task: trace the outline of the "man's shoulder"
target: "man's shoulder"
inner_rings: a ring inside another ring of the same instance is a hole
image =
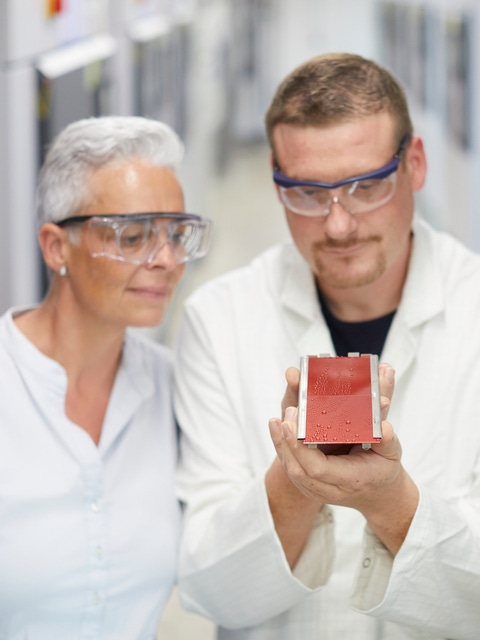
[[[445,230],[440,229],[431,222],[419,216],[416,216],[413,223],[413,229],[416,236],[418,235],[427,241],[439,244],[474,256],[477,255],[474,251],[468,248],[465,243],[460,240],[450,232]]]
[[[435,229],[425,222],[416,220],[414,226],[415,242],[404,294],[404,300],[415,301],[415,314],[418,315],[420,308],[428,309],[435,305],[446,310],[453,311],[455,315],[463,309],[480,309],[480,255],[469,248],[450,233]]]
[[[435,229],[429,224],[423,220],[416,220],[414,227],[415,234],[421,246],[419,248],[426,256],[429,260],[434,259],[445,276],[456,277],[466,277],[469,273],[474,277],[480,276],[480,254],[469,248],[461,241],[450,233],[445,231]]]

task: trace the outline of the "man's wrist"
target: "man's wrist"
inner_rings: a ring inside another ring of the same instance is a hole
[[[419,503],[419,490],[405,469],[401,467],[398,477],[388,486],[381,497],[374,501],[372,505],[362,510],[370,528],[394,556],[398,552],[405,539]]]

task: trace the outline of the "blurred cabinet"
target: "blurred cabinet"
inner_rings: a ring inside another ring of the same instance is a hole
[[[114,81],[110,66],[116,43],[108,33],[108,0],[70,0],[66,2],[55,2],[32,0],[4,0],[0,5],[0,86],[1,97],[0,126],[0,207],[5,232],[0,239],[0,312],[12,305],[22,305],[38,301],[45,289],[45,276],[37,247],[35,215],[35,187],[39,166],[46,148],[58,131],[75,119],[109,112],[112,108],[110,94]]]
[[[480,68],[479,64],[480,8],[473,0],[433,0],[427,1],[411,0],[378,2],[378,21],[380,37],[380,59],[402,82],[409,98],[415,130],[424,139],[429,167],[426,185],[417,196],[418,208],[429,221],[439,228],[449,231],[475,250],[480,250],[480,203],[474,190],[480,178],[480,157],[478,117],[480,100]]]

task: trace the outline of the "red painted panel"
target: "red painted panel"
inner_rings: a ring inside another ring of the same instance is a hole
[[[380,441],[373,436],[372,385],[370,367],[370,355],[343,357],[310,357],[308,361],[308,375],[305,444],[370,443]]]

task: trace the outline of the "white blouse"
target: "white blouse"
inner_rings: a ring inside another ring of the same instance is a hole
[[[171,364],[169,350],[127,332],[120,366],[107,410],[99,446],[95,445],[89,435],[65,416],[64,406],[67,383],[65,371],[58,363],[42,354],[16,327],[10,310],[0,320],[0,639],[17,640],[152,640],[156,635],[159,619],[174,582],[181,510],[174,496],[174,475],[176,460],[176,433],[171,407]]]

